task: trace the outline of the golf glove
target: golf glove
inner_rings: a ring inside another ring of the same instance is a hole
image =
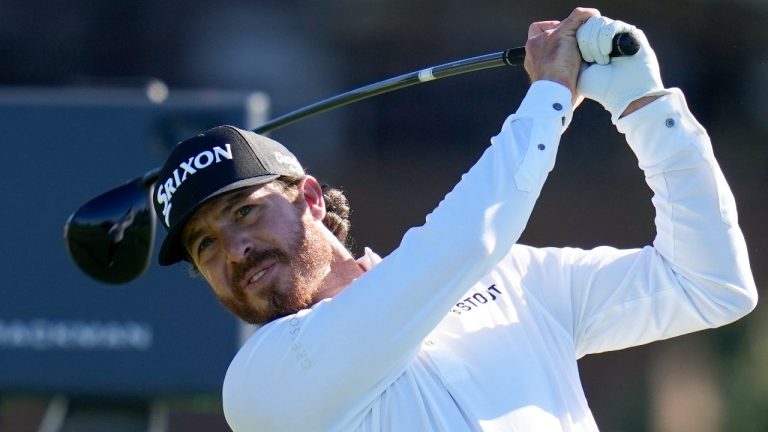
[[[577,90],[580,94],[601,104],[611,115],[611,119],[614,125],[630,103],[642,97],[669,93],[664,88],[661,80],[658,62],[655,55],[642,31],[626,23],[600,16],[593,16],[577,30],[578,45],[584,61],[591,64],[582,69],[577,85]],[[615,34],[631,32],[637,39],[640,45],[639,51],[634,56],[616,57],[610,58],[609,54],[612,48],[612,39]]]

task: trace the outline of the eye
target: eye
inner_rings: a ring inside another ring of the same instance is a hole
[[[253,210],[254,206],[252,205],[245,205],[241,207],[240,207],[235,211],[235,215],[236,219],[242,218],[243,217],[249,214]]]
[[[210,237],[203,237],[199,242],[197,248],[197,252],[198,256],[203,252],[213,243],[213,239]]]

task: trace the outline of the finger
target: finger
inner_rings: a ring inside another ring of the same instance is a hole
[[[603,65],[608,64],[610,60],[609,54],[611,50],[613,31],[612,20],[603,16],[590,18],[589,22],[593,23],[590,29],[590,33],[587,35],[589,39],[589,45],[591,49],[591,54],[595,63]]]
[[[547,21],[543,21],[537,22],[532,23],[529,27],[528,34],[529,39],[534,37],[540,34],[557,26],[561,22],[554,20]]]
[[[613,48],[613,36],[619,32],[630,31],[633,27],[625,23],[600,16],[593,16],[577,30],[577,41],[583,58],[586,62],[604,65],[610,62],[610,53]]]
[[[607,64],[610,60],[609,55],[612,49],[612,39],[619,26],[617,25],[618,21],[614,21],[600,27],[595,38],[597,43],[601,61],[598,61],[599,64]]]
[[[564,32],[567,34],[575,34],[578,28],[586,22],[590,18],[594,16],[600,16],[599,10],[592,8],[576,8],[571,13],[560,25],[560,31]]]
[[[595,18],[590,18],[586,23],[579,27],[576,34],[578,47],[584,61],[590,63],[595,62],[595,56],[594,39],[592,35],[595,27],[597,19]]]

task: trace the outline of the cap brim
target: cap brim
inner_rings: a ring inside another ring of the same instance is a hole
[[[188,260],[188,256],[180,240],[181,234],[186,223],[200,207],[224,194],[248,187],[267,183],[279,177],[276,173],[268,175],[248,178],[230,184],[215,191],[202,199],[182,216],[167,233],[159,251],[158,262],[161,266],[166,266],[174,264],[184,260]]]

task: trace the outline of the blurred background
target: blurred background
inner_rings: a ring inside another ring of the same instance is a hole
[[[2,274],[0,312],[0,431],[227,431],[219,396],[224,372],[245,330],[220,307],[204,285],[181,266],[162,270],[152,261],[145,277],[126,285],[103,285],[79,272],[65,250],[61,230],[69,214],[91,198],[160,165],[169,149],[179,140],[222,122],[252,128],[264,120],[356,87],[413,70],[524,44],[530,21],[565,18],[575,5],[591,6],[644,29],[659,57],[665,85],[682,88],[695,115],[711,134],[716,154],[735,194],[758,289],[768,281],[768,234],[765,227],[768,149],[763,139],[768,132],[768,2],[761,0],[592,1],[589,5],[567,1],[350,0],[282,1],[275,0],[55,1],[0,0],[0,137],[7,176],[1,185]],[[521,68],[500,68],[447,79],[387,94],[298,123],[271,134],[296,153],[313,175],[346,191],[351,204],[355,253],[368,245],[384,256],[395,248],[406,229],[417,225],[481,153],[526,92],[527,77]],[[733,325],[618,352],[588,356],[579,361],[583,383],[598,426],[607,431],[768,431],[768,315],[762,303],[753,314]],[[654,231],[650,193],[632,155],[600,106],[587,101],[579,109],[561,144],[557,162],[520,242],[537,246],[638,247],[652,242]]]

